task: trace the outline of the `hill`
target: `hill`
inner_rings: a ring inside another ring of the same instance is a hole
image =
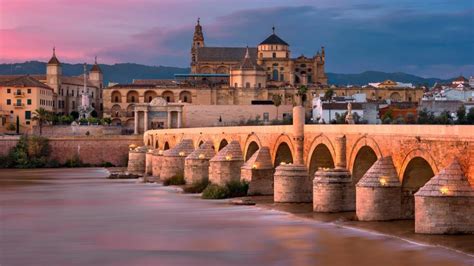
[[[189,73],[190,69],[186,68],[159,66],[149,66],[131,63],[120,63],[111,65],[103,64],[99,64],[104,74],[105,85],[109,82],[126,83],[131,83],[133,79],[173,79],[175,74]],[[330,84],[341,85],[364,85],[370,82],[380,82],[388,79],[396,81],[417,84],[427,84],[431,86],[436,82],[445,82],[449,81],[435,78],[425,78],[400,72],[393,73],[389,73],[377,71],[367,71],[357,74],[349,74],[327,73]],[[46,70],[46,63],[37,61],[29,61],[24,63],[0,64],[0,75],[21,74],[44,74]],[[79,75],[83,73],[83,64],[73,64],[63,63],[63,75]],[[88,64],[88,69],[92,66]]]

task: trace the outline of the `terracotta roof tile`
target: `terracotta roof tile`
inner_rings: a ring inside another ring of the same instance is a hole
[[[24,75],[26,76],[21,76],[16,78],[1,82],[0,81],[0,86],[23,87],[37,87],[51,89],[52,91],[52,88],[32,77],[28,75]]]

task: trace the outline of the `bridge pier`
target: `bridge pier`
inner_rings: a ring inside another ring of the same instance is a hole
[[[194,151],[193,143],[191,139],[184,139],[177,145],[174,148],[164,151],[163,155],[161,168],[160,175],[160,180],[163,181],[176,177],[184,177],[184,171],[185,159],[188,155]]]
[[[274,177],[274,201],[284,203],[293,203],[312,202],[312,182],[308,175],[308,171],[304,164],[303,152],[304,150],[304,134],[305,110],[303,106],[298,105],[293,108],[293,124],[292,131],[293,129],[294,156],[294,164],[284,164],[276,167]]]
[[[428,181],[415,195],[415,232],[426,234],[457,234],[461,233],[474,234],[474,190],[470,185],[458,161],[454,160],[450,165]]]
[[[154,180],[153,176],[152,175],[152,165],[153,149],[148,149],[145,156],[145,164],[144,181],[147,182],[153,182]]]
[[[356,185],[356,215],[360,221],[378,221],[400,219],[401,217],[401,185],[395,168],[391,156],[378,159],[374,164],[364,175]]]
[[[335,148],[336,148],[335,169],[321,169],[315,172],[313,183],[313,210],[316,212],[332,212],[351,211],[355,209],[355,190],[353,186],[350,173],[346,168],[346,136],[336,137]]]
[[[160,180],[160,173],[162,161],[163,151],[157,149],[153,151],[152,158],[152,175],[154,178],[155,182]]]
[[[187,184],[191,184],[195,182],[200,182],[209,179],[209,164],[210,166],[209,160],[216,155],[213,145],[212,141],[207,141],[200,146],[185,159],[185,164],[184,177]]]
[[[232,141],[221,150],[210,160],[209,173],[209,181],[214,184],[221,186],[225,186],[228,182],[235,181],[240,181],[240,169],[243,164],[243,157],[240,145],[238,141]]]
[[[127,171],[132,174],[141,176],[144,174],[145,170],[146,153],[147,149],[145,146],[141,146],[129,151],[128,158],[128,162]]]
[[[241,168],[241,180],[249,181],[249,188],[248,195],[273,195],[273,189],[274,170],[273,165],[271,159],[270,151],[268,147],[260,147],[252,156]]]

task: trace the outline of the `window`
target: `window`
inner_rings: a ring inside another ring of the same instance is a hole
[[[131,96],[131,102],[134,103],[135,101],[135,97],[133,96]]]
[[[7,105],[11,105],[11,99],[7,99],[6,103]]]
[[[74,96],[74,90],[72,90],[72,96]]]
[[[30,118],[31,120],[31,111],[25,111],[25,119],[29,120]]]
[[[30,125],[30,121],[26,121],[26,125]]]
[[[148,101],[149,102],[153,101],[152,100],[152,96],[149,96]]]
[[[119,102],[119,97],[117,96],[115,96],[114,102]]]
[[[261,83],[258,83],[258,88],[261,88]]]
[[[188,99],[186,95],[184,96],[183,97],[183,102],[188,102]]]
[[[289,54],[290,53],[286,52],[286,58],[289,58]]]
[[[246,88],[250,88],[250,83],[248,82],[246,82],[245,86]]]
[[[272,79],[275,81],[277,81],[279,76],[278,70],[276,69],[274,69],[272,73]]]
[[[280,81],[284,81],[284,74],[280,74]]]
[[[263,115],[263,120],[264,122],[268,122],[269,120],[269,113],[268,112],[264,112]]]
[[[21,99],[17,99],[16,106],[21,106],[22,102],[21,104]]]
[[[172,101],[171,100],[170,96],[166,96],[166,101],[168,102]],[[133,95],[132,98],[133,100]]]
[[[238,83],[236,83],[235,82],[234,87],[238,87]]]
[[[27,89],[27,93],[30,94],[31,94],[31,89]]]
[[[32,103],[31,99],[27,99],[27,105],[31,105]]]
[[[272,53],[272,57],[275,58],[276,58],[276,53],[274,53],[276,52]]]
[[[18,89],[17,88],[16,95],[21,95],[21,91],[22,90]]]
[[[261,59],[263,57],[263,53],[260,53],[259,56]]]
[[[72,109],[73,109],[77,108],[75,106],[75,101],[72,101]]]

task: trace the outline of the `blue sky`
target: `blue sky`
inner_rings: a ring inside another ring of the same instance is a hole
[[[310,57],[322,46],[326,47],[326,68],[328,72],[347,73],[358,73],[366,70],[399,71],[420,75],[446,78],[461,74],[474,76],[474,0],[468,0],[380,1],[368,0],[358,1],[336,0],[307,1],[301,0],[291,1],[275,0],[271,1],[189,0],[106,0],[84,1],[62,0],[0,0],[0,37],[9,41],[0,43],[0,62],[11,62],[48,59],[53,45],[57,47],[58,56],[67,62],[90,62],[96,54],[101,62],[109,63],[130,62],[152,65],[188,66],[192,34],[197,17],[201,17],[207,46],[255,46],[270,34],[272,25],[276,26],[277,34],[289,43],[293,56],[305,55]]]

